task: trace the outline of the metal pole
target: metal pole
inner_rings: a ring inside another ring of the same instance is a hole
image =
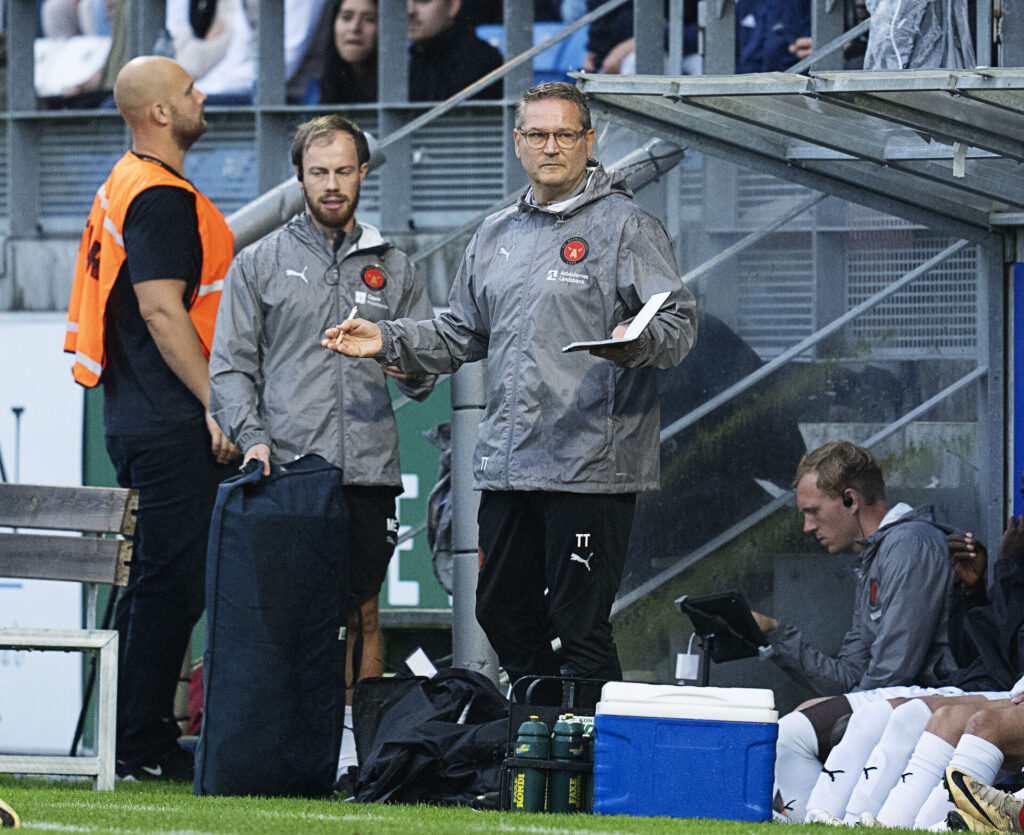
[[[20,426],[21,416],[25,409],[21,406],[10,407],[15,417],[15,445],[14,468],[14,483],[21,483],[20,474]]]
[[[497,658],[476,618],[475,611],[476,590],[479,561],[477,518],[480,494],[473,487],[473,457],[478,431],[486,400],[483,362],[474,362],[462,366],[451,378],[452,425],[452,491],[453,513],[452,537],[453,567],[452,642],[454,667],[478,671],[497,683]]]

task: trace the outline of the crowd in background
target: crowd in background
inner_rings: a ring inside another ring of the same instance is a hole
[[[289,104],[354,104],[378,101],[378,0],[284,0],[284,60]],[[112,106],[110,92],[115,74],[127,60],[130,4],[127,0],[40,0],[37,57],[37,92],[48,107]],[[175,59],[190,73],[213,105],[252,104],[257,75],[258,0],[167,0],[165,29],[152,51]],[[482,38],[478,27],[493,28],[502,22],[502,0],[407,0],[408,27],[409,101],[442,101],[501,66],[504,59],[498,46]],[[874,38],[888,52],[870,48],[866,33],[843,46],[843,69],[877,69],[972,66],[971,2],[956,0],[948,17],[938,19],[926,0],[910,0],[922,7],[906,44],[894,37]],[[810,0],[736,0],[736,73],[784,71],[812,52]],[[632,74],[636,67],[631,1],[591,23],[587,30],[585,52],[558,70]],[[536,23],[571,23],[601,5],[603,0],[534,0]],[[685,0],[683,11],[683,61],[674,73],[701,75],[696,0]],[[845,29],[849,29],[869,16],[865,0],[844,0]],[[880,27],[890,13],[887,0],[879,0],[871,6]],[[476,98],[499,98],[502,86],[497,81],[477,93]],[[936,40],[939,32],[955,35]]]

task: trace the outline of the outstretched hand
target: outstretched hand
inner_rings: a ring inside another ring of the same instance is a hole
[[[380,328],[375,324],[363,319],[347,319],[340,324],[326,330],[322,344],[325,348],[347,356],[356,357],[374,357],[381,351],[383,344]]]
[[[979,582],[984,582],[988,558],[985,546],[975,540],[972,533],[956,531],[948,535],[947,544],[949,562],[958,580],[967,588],[972,588]]]

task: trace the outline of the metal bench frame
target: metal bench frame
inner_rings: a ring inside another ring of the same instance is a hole
[[[0,649],[23,651],[72,651],[98,655],[99,668],[96,707],[96,755],[83,757],[22,754],[0,754],[0,773],[92,775],[95,790],[114,789],[118,650],[118,632],[95,628],[97,582],[121,587],[127,583],[137,507],[137,491],[114,488],[64,487],[0,484],[0,526],[12,526],[13,532],[0,532],[0,576],[84,582],[88,587],[86,629],[0,628]],[[115,534],[119,538],[75,537],[19,533],[24,528]]]

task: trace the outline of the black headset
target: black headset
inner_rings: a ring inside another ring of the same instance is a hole
[[[847,493],[842,496],[842,502],[845,507],[850,507],[853,505],[854,501],[853,497]]]

